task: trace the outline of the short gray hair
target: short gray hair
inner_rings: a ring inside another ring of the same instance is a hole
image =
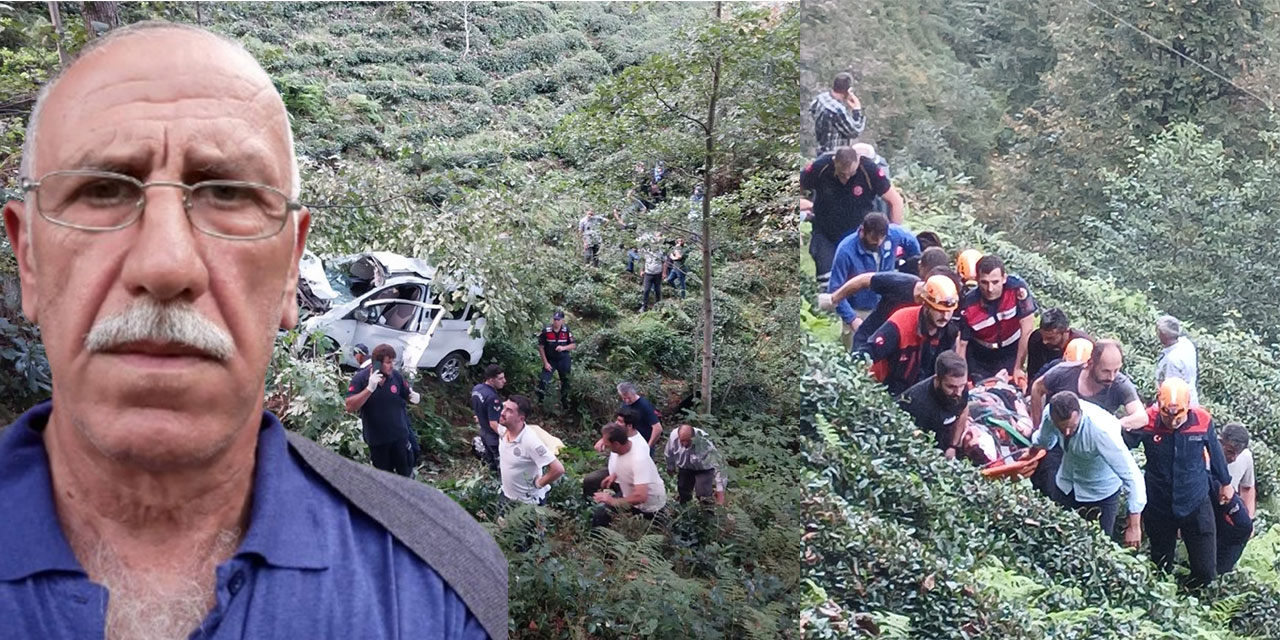
[[[617,385],[617,392],[621,395],[638,395],[635,385],[629,382],[622,382]]]
[[[1159,317],[1156,323],[1157,331],[1166,336],[1175,337],[1183,335],[1180,321],[1174,316],[1166,314]]]
[[[91,41],[81,48],[71,60],[51,77],[39,91],[28,121],[20,161],[19,176],[34,180],[40,176],[34,176],[37,133],[45,101],[59,81],[80,61],[100,50],[109,44],[135,35],[163,29],[186,31],[211,37],[245,54],[266,77],[271,78],[253,56],[240,42],[205,28],[188,24],[154,20],[148,20],[121,27]],[[300,171],[295,149],[293,132],[286,113],[287,149],[290,165],[290,184],[287,190],[291,199],[300,197],[301,185]]]
[[[1233,422],[1226,425],[1220,433],[1220,439],[1231,444],[1236,449],[1237,453],[1242,452],[1248,448],[1250,435],[1247,430],[1242,424]]]

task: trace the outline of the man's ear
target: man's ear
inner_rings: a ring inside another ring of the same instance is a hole
[[[3,213],[6,233],[18,264],[21,289],[22,308],[25,318],[34,324],[38,324],[38,294],[30,225],[26,221],[26,205],[22,202],[11,200],[4,204]]]
[[[297,291],[299,276],[299,264],[304,252],[311,219],[308,209],[303,208],[296,212],[297,219],[295,243],[292,252],[289,271],[285,281],[285,287],[282,293],[282,309],[280,323],[280,328],[287,330],[294,328],[298,322],[299,311],[297,301]]]

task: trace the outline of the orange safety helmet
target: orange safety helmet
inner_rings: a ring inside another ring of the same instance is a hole
[[[955,283],[951,278],[945,275],[935,275],[928,278],[921,296],[922,304],[939,311],[955,311],[958,306],[959,298]]]
[[[1173,429],[1181,428],[1186,422],[1190,407],[1190,388],[1186,381],[1175,377],[1166,379],[1161,385],[1158,394],[1158,405],[1161,416],[1165,419],[1168,426]]]
[[[1088,338],[1075,338],[1068,342],[1064,350],[1063,358],[1065,362],[1082,363],[1088,361],[1091,356],[1093,349],[1093,344]]]
[[[961,252],[957,257],[956,263],[958,272],[963,282],[976,282],[978,277],[977,270],[977,263],[983,256],[981,252],[975,249],[968,249]]]

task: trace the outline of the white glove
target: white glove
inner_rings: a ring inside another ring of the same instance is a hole
[[[420,400],[420,395],[417,391],[409,390],[409,402],[412,404],[418,404]]]
[[[384,375],[379,371],[376,370],[371,372],[369,377],[367,389],[370,393],[374,392],[379,385],[384,381]]]
[[[827,311],[831,311],[837,307],[833,301],[832,294],[828,293],[820,293],[818,296],[818,305],[820,310]]]

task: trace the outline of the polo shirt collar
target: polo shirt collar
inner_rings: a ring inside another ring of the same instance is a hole
[[[28,410],[0,434],[0,511],[5,512],[6,522],[0,530],[0,566],[0,581],[19,580],[45,571],[61,571],[85,574],[62,529],[54,504],[48,459],[41,434],[52,411],[52,401],[45,401]],[[249,528],[236,555],[254,554],[262,557],[268,565],[301,569],[323,569],[329,566],[329,542],[325,536],[316,536],[314,532],[323,530],[320,501],[316,499],[315,480],[310,480],[289,451],[283,427],[271,412],[263,412],[258,444]]]
[[[45,401],[24,413],[0,435],[0,509],[5,515],[6,522],[0,531],[0,581],[15,581],[43,571],[61,571],[85,574],[61,528],[55,509],[47,456],[43,444],[41,432],[51,413],[51,401]]]

